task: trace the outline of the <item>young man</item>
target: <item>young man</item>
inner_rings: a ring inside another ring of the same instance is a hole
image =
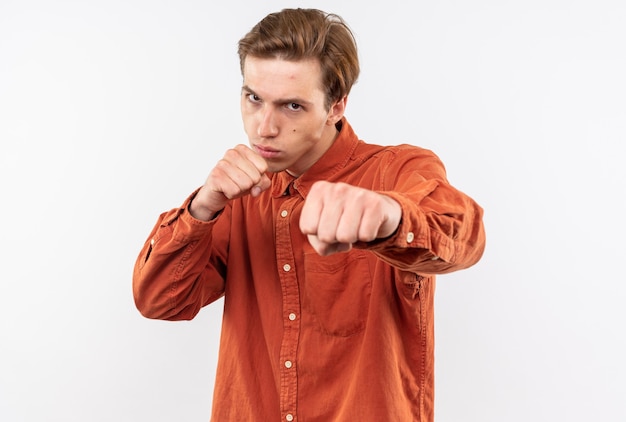
[[[203,307],[224,296],[224,313],[212,414],[213,421],[432,421],[434,380],[433,319],[434,275],[468,268],[481,258],[485,241],[481,207],[447,182],[443,164],[432,152],[410,145],[383,147],[360,141],[344,116],[348,94],[359,73],[357,50],[350,30],[340,17],[317,10],[287,9],[264,18],[238,43],[242,74],[241,111],[250,146],[239,145],[226,152],[201,187],[178,208],[162,214],[139,255],[134,272],[133,287],[137,308],[147,318],[191,320]]]

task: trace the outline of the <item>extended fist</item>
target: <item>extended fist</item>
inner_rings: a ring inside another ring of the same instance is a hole
[[[300,228],[316,251],[323,256],[350,250],[353,244],[358,241],[367,242],[392,235],[396,230],[400,222],[402,213],[400,205],[391,198],[373,191],[342,183],[332,183],[320,180],[313,185],[305,201],[300,220]]]

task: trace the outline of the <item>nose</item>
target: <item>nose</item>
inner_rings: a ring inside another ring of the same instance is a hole
[[[269,138],[277,136],[278,132],[278,129],[275,112],[271,106],[272,105],[267,105],[261,110],[260,119],[257,131],[258,131],[258,136],[264,138]]]

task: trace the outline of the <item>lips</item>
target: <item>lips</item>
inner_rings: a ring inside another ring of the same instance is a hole
[[[280,151],[271,148],[265,147],[258,145],[254,145],[254,150],[260,155],[264,158],[269,159],[277,157],[280,153]]]

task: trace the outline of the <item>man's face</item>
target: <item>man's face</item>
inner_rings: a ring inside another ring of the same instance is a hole
[[[330,110],[325,109],[325,95],[321,85],[321,69],[317,60],[288,61],[279,59],[264,59],[253,57],[247,57],[244,64],[241,109],[244,128],[252,148],[266,160],[270,172],[277,172],[287,170],[295,176],[299,176],[318,160],[331,145],[336,135],[335,123],[342,118],[346,102],[345,98],[330,106]]]

